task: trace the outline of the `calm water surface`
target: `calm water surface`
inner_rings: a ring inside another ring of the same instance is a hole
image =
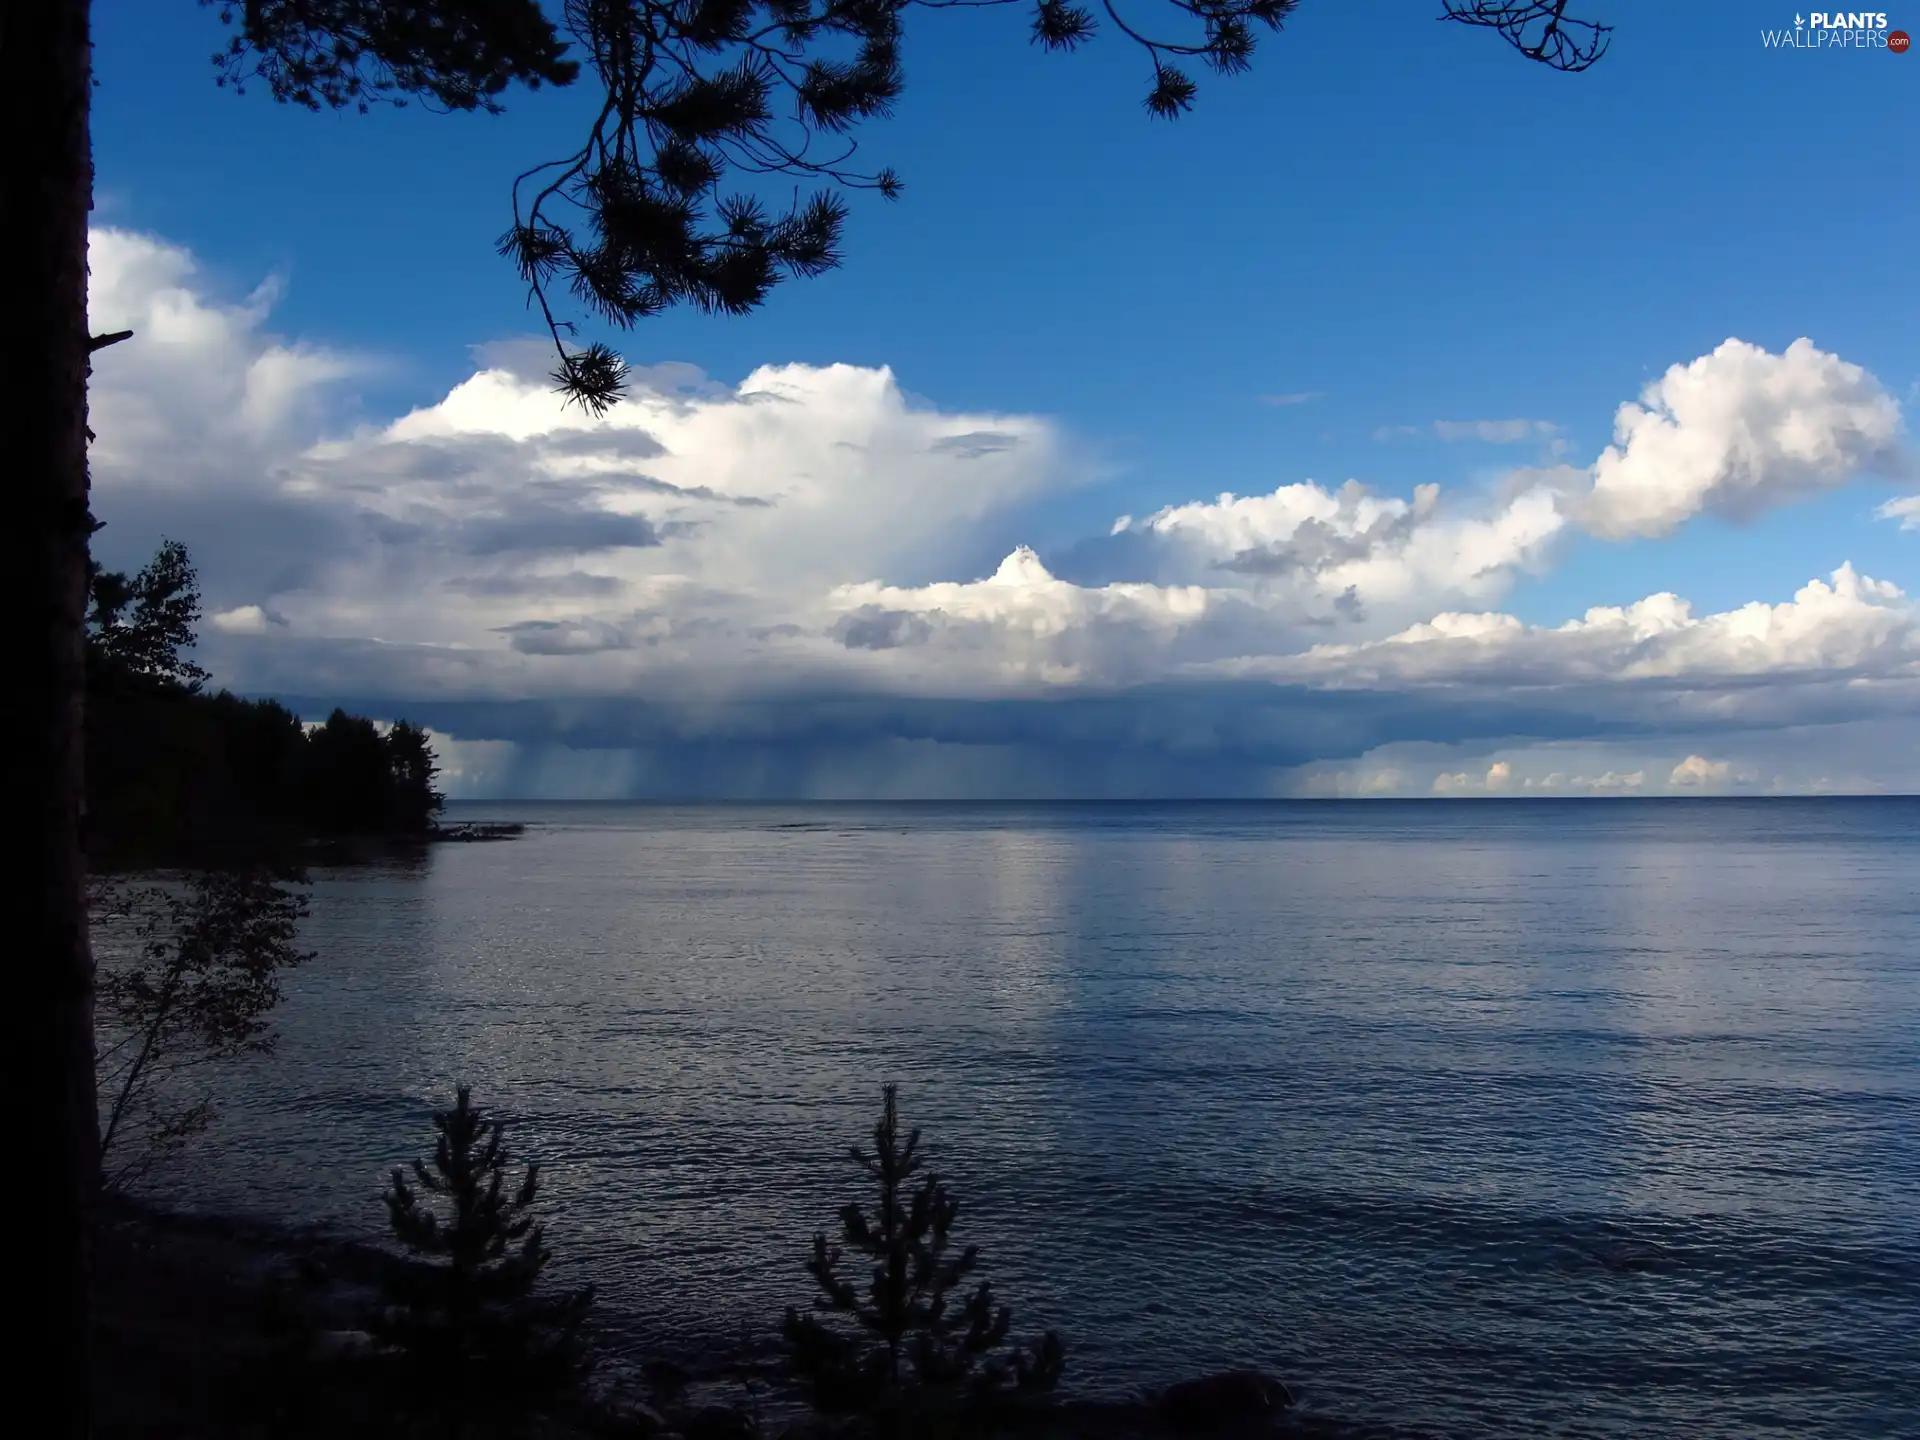
[[[455,817],[527,820],[520,842],[440,847],[411,862],[317,872],[309,942],[320,954],[293,982],[278,1054],[248,1072],[191,1185],[201,1202],[375,1227],[384,1167],[424,1146],[427,1109],[461,1079],[513,1116],[518,1148],[547,1162],[555,1250],[598,1282],[614,1329],[634,1346],[764,1345],[785,1305],[807,1300],[804,1252],[854,1184],[843,1151],[868,1126],[882,1080],[898,1080],[1020,1329],[1059,1326],[1079,1385],[1112,1391],[1226,1364],[1258,1364],[1297,1384],[1312,1409],[1438,1436],[1917,1436],[1920,1419],[1920,801],[1533,802],[1159,806],[459,807]]]

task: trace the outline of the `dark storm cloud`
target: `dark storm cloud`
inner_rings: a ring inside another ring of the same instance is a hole
[[[996,431],[974,431],[940,438],[929,447],[932,453],[949,455],[961,459],[975,459],[1012,450],[1020,441],[1017,436]]]
[[[372,512],[363,512],[354,518],[358,528],[367,538],[383,545],[401,547],[424,543],[437,532],[437,527],[415,521],[407,521]]]
[[[531,757],[550,749],[629,751],[635,758],[636,797],[768,798],[861,790],[864,774],[877,786],[889,770],[911,763],[917,784],[934,788],[943,765],[981,795],[1220,796],[1260,793],[1274,774],[1308,761],[1356,756],[1378,745],[1411,738],[1455,742],[1524,733],[1553,738],[1634,732],[1635,725],[1595,723],[1546,707],[1517,707],[1505,700],[1444,700],[1416,709],[1399,696],[1362,692],[1333,693],[1263,685],[1147,688],[1105,695],[1049,700],[966,700],[800,695],[683,706],[627,699],[488,701],[415,699],[375,692],[343,699],[282,692],[278,697],[302,713],[343,703],[369,714],[400,714],[462,739],[512,741]]]
[[[547,454],[600,454],[628,459],[661,453],[658,441],[640,432],[609,431],[521,443],[502,436],[453,437],[362,445],[349,458],[303,461],[320,483],[313,489],[295,493],[252,472],[208,471],[203,488],[191,489],[118,485],[103,489],[95,505],[109,524],[94,541],[95,552],[109,568],[138,569],[163,535],[186,543],[200,570],[209,613],[279,595],[323,588],[335,563],[389,550],[394,565],[407,564],[406,552],[423,546],[490,559],[652,547],[692,532],[695,522],[612,512],[602,502],[608,493],[657,495],[669,503],[765,509],[775,502],[757,495],[728,495],[704,486],[680,486],[632,471],[551,478],[538,469]],[[456,577],[445,582],[447,589],[475,596],[543,595],[581,598],[616,592],[619,582],[562,577],[553,583],[509,574]],[[357,499],[391,493],[401,498],[391,509],[374,509]]]
[[[1187,567],[1185,559],[1156,532],[1128,529],[1111,534],[1087,537],[1058,553],[1048,555],[1048,569],[1058,578],[1086,588],[1118,583],[1165,584],[1179,579]]]
[[[468,497],[443,487],[403,505],[397,515],[363,511],[358,522],[367,536],[391,547],[422,545],[480,557],[521,554],[578,553],[612,549],[658,547],[665,539],[690,532],[689,522],[655,520],[647,516],[610,510],[601,503],[603,493],[621,486],[680,494],[679,489],[657,481],[634,485],[634,477],[570,477],[557,479],[540,477],[503,485],[489,485]]]
[[[637,429],[562,431],[554,435],[521,440],[494,434],[385,439],[356,447],[350,456],[305,461],[307,468],[324,477],[330,489],[377,495],[401,479],[433,485],[441,498],[455,499],[519,485],[568,485],[584,490],[631,489],[690,501],[762,508],[774,503],[761,496],[728,494],[705,486],[679,486],[642,472],[619,468],[555,479],[547,474],[549,461],[587,459],[627,464],[666,455],[666,448],[651,434]]]
[[[443,582],[443,589],[476,598],[505,599],[534,596],[551,599],[591,599],[611,597],[622,591],[625,583],[616,577],[582,572],[559,574],[503,574],[455,578]]]
[[[609,478],[622,487],[691,500],[731,505],[746,508],[772,508],[776,502],[763,497],[751,495],[730,495],[717,492],[706,486],[678,486],[647,475],[633,474]]]
[[[532,470],[538,450],[534,443],[493,435],[461,435],[410,440],[388,440],[356,449],[351,459],[312,464],[349,489],[374,492],[385,488],[395,478],[443,484],[497,471]]]
[[[1411,511],[1396,515],[1385,515],[1362,531],[1346,535],[1317,517],[1303,520],[1286,540],[1268,545],[1242,549],[1215,567],[1223,571],[1260,576],[1286,576],[1302,572],[1312,573],[1368,558],[1379,549],[1404,542],[1426,517]]]
[[[913,612],[890,610],[874,605],[866,605],[842,617],[833,628],[833,636],[848,648],[880,651],[923,642],[932,634],[932,626],[924,616]]]
[[[572,553],[621,548],[649,548],[663,544],[662,530],[646,517],[583,507],[531,506],[521,511],[460,521],[450,537],[455,547],[475,556],[489,556],[507,553],[557,552]]]
[[[357,519],[312,499],[229,491],[178,494],[154,490],[128,490],[95,500],[95,506],[108,523],[92,540],[93,554],[109,569],[136,570],[147,562],[163,536],[186,544],[200,572],[207,609],[213,611],[268,595],[298,591],[318,584],[331,560],[358,547],[363,533]]]
[[[563,457],[584,456],[639,460],[661,457],[668,453],[666,446],[648,432],[636,428],[623,427],[615,429],[562,431],[538,442],[542,454]]]
[[[520,653],[532,655],[575,655],[631,648],[631,640],[616,627],[592,620],[563,620],[559,621],[529,621],[499,628],[499,632],[509,635],[511,648]]]
[[[623,753],[618,784],[634,796],[733,798],[879,794],[1038,796],[1242,795],[1268,793],[1296,765],[1345,761],[1393,743],[1500,746],[1547,742],[1693,736],[1706,754],[1717,738],[1911,713],[1913,684],[1860,684],[1857,670],[1624,679],[1617,665],[1570,665],[1554,631],[1504,648],[1478,649],[1475,664],[1449,670],[1447,684],[1350,674],[1337,687],[1252,681],[1175,681],[1032,699],[953,699],[832,691],[850,682],[822,680],[824,688],[682,705],[629,697],[484,698],[493,683],[530,684],[498,674],[486,652],[232,635],[210,637],[221,674],[246,674],[251,693],[274,694],[323,713],[337,702],[376,716],[405,715],[459,739],[513,742],[528,767],[563,749]],[[662,616],[623,631],[598,621],[543,621],[507,629],[511,650],[563,667],[571,656],[654,646],[662,633],[710,651],[691,617],[662,630]],[[961,625],[880,605],[845,615],[830,633],[843,647],[864,651],[988,642]],[[641,681],[648,693],[711,693],[711,675],[690,686],[664,672]],[[1077,663],[1087,646],[1124,642],[1097,626],[1060,657]],[[758,641],[804,638],[796,626],[745,627]],[[1341,597],[1332,614],[1351,621],[1358,597]],[[1129,673],[1119,658],[1093,665],[1092,673]]]

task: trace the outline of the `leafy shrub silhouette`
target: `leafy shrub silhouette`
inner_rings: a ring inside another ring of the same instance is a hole
[[[272,1051],[277,1038],[271,1016],[280,1001],[282,974],[312,957],[297,948],[297,928],[307,909],[301,872],[256,868],[207,871],[162,884],[134,885],[115,878],[94,883],[92,898],[103,954],[97,985],[95,1070],[102,1103],[100,1134],[101,1181],[110,1190],[130,1185],[184,1142],[208,1128],[218,1109],[204,1078],[221,1063]]]
[[[876,1189],[871,1217],[853,1202],[840,1211],[840,1244],[817,1233],[808,1270],[819,1289],[811,1311],[789,1308],[784,1327],[794,1373],[808,1385],[817,1410],[867,1415],[885,1434],[983,1420],[1011,1395],[1029,1399],[1053,1389],[1064,1367],[1064,1346],[1051,1330],[1030,1346],[1009,1345],[1010,1310],[996,1303],[987,1281],[964,1291],[979,1262],[977,1246],[956,1250],[950,1237],[960,1206],[934,1174],[923,1169],[919,1129],[902,1134],[895,1086],[887,1085],[870,1153],[854,1146],[849,1154]],[[863,1288],[842,1269],[851,1255],[871,1263],[871,1281]]]

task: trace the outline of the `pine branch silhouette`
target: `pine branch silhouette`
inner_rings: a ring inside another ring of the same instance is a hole
[[[214,58],[217,82],[240,90],[257,80],[279,101],[317,110],[420,103],[441,110],[498,112],[508,88],[581,85],[598,95],[590,125],[574,146],[523,172],[513,184],[511,225],[496,243],[518,271],[555,348],[554,382],[563,394],[597,417],[627,394],[628,363],[610,343],[578,340],[582,317],[621,332],[679,305],[726,316],[755,311],[783,281],[820,275],[840,265],[849,195],[870,191],[892,200],[904,187],[898,172],[860,159],[860,130],[892,114],[906,86],[904,56],[910,11],[1014,7],[1026,12],[1029,42],[1049,52],[1073,52],[1107,34],[1143,60],[1144,110],[1156,120],[1177,120],[1196,106],[1200,69],[1227,78],[1250,70],[1263,36],[1281,32],[1299,0],[713,0],[280,0],[204,0],[233,32]],[[1565,16],[1568,0],[1444,0],[1443,19],[1492,30],[1531,60],[1562,70],[1585,70],[1605,53],[1609,27]],[[788,177],[796,186],[790,202],[774,208],[765,197],[767,177]]]
[[[789,1308],[784,1325],[793,1371],[810,1386],[816,1408],[826,1412],[865,1412],[893,1434],[942,1403],[957,1407],[958,1418],[980,1417],[987,1402],[1007,1391],[1031,1396],[1053,1389],[1064,1365],[1064,1346],[1052,1331],[1030,1347],[1008,1346],[1011,1310],[997,1303],[986,1280],[967,1288],[980,1262],[977,1246],[956,1247],[951,1235],[961,1207],[934,1173],[925,1170],[918,1128],[902,1133],[895,1085],[886,1085],[871,1152],[853,1146],[850,1157],[875,1188],[871,1213],[852,1202],[841,1209],[839,1244],[818,1233],[807,1269],[818,1291],[811,1311]],[[870,1280],[864,1288],[848,1272],[863,1262],[869,1267]]]

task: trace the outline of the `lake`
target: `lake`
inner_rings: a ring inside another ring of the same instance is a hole
[[[1435,1436],[1920,1436],[1920,800],[1527,801],[798,806],[461,805],[450,818],[525,820],[525,838],[315,873],[309,965],[291,980],[278,1053],[233,1077],[227,1115],[178,1185],[203,1204],[377,1229],[385,1168],[429,1146],[428,1110],[462,1081],[511,1118],[515,1149],[544,1162],[556,1268],[595,1279],[615,1339],[651,1351],[768,1347],[785,1305],[807,1301],[810,1238],[858,1188],[844,1149],[867,1134],[889,1079],[963,1206],[957,1237],[975,1242],[1019,1332],[1060,1328],[1077,1388],[1116,1391],[1236,1363],[1277,1373],[1316,1411]]]

